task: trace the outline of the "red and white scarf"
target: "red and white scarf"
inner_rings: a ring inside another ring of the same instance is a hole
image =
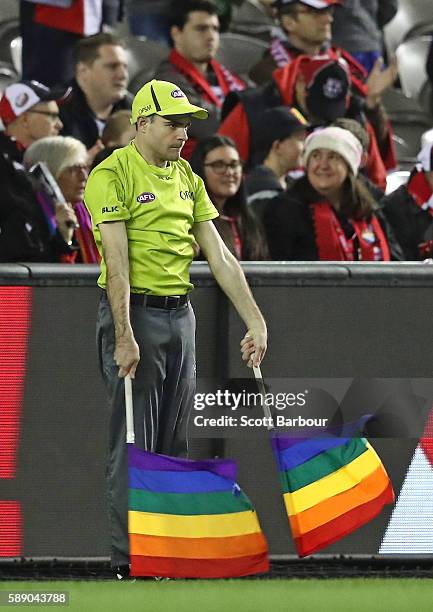
[[[324,200],[311,205],[316,244],[319,256],[319,260],[330,261],[390,261],[390,251],[386,237],[376,217],[372,216],[371,221],[349,219],[354,231],[352,238],[347,238],[341,225],[331,205]]]
[[[209,102],[221,109],[223,103],[213,90],[206,78],[194,65],[173,48],[169,56],[169,61],[177,70],[185,75],[201,93],[204,98]],[[232,73],[226,68],[213,59],[209,63],[216,76],[218,84],[225,97],[229,92],[236,91],[243,91],[246,87],[246,83]]]

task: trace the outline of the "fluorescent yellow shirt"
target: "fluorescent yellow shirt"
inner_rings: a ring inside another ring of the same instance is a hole
[[[125,221],[128,239],[131,291],[156,295],[183,295],[193,288],[188,271],[193,258],[193,239],[192,228],[194,223],[215,219],[219,214],[208,197],[202,179],[193,172],[188,162],[182,159],[168,164],[166,169],[147,164],[132,142],[125,147],[117,150],[92,171],[87,182],[84,199],[91,216],[95,240],[102,257],[101,239],[98,224],[111,221]],[[98,283],[101,287],[106,288],[106,266],[103,258]]]

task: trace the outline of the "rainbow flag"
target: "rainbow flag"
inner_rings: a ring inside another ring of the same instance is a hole
[[[269,571],[268,548],[255,511],[249,500],[236,483],[236,462],[229,460],[213,460],[197,461],[160,455],[139,449],[128,443],[128,469],[129,487],[128,526],[130,546],[131,576],[152,576],[190,578],[221,578],[245,576]]]
[[[391,483],[381,460],[366,439],[362,438],[343,437],[306,439],[302,438],[290,438],[276,435],[272,439],[273,450],[277,461],[285,505],[297,551],[300,556],[307,556],[337,541],[371,520],[380,513],[385,504],[394,502],[394,493]]]

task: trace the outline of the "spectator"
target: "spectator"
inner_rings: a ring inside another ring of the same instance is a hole
[[[49,89],[45,86],[35,81],[22,81],[10,85],[6,88],[0,101],[0,117],[5,127],[4,131],[0,131],[0,154],[7,157],[13,162],[21,163],[24,151],[30,144],[43,137],[57,135],[63,126],[59,116],[59,104],[63,104],[72,90],[68,88]]]
[[[84,143],[87,149],[92,149],[92,156],[103,146],[100,139],[107,120],[110,115],[119,110],[126,109],[130,110],[132,98],[126,89],[128,77],[127,58],[124,43],[112,34],[103,33],[80,40],[76,49],[76,57],[75,78],[72,82],[72,95],[62,107],[61,112],[61,118],[64,125],[62,134],[72,136]]]
[[[139,36],[148,38],[164,44],[171,44],[170,29],[171,25],[170,12],[170,8],[171,0],[125,0],[128,18],[129,28],[130,32],[135,36]],[[231,21],[233,6],[242,4],[243,0],[215,0],[216,7],[221,26],[222,31],[227,30]]]
[[[192,103],[207,109],[209,113],[209,119],[205,122],[197,122],[191,126],[188,142],[181,153],[188,160],[197,141],[216,132],[220,121],[222,105],[226,95],[231,91],[241,91],[247,86],[243,81],[214,59],[219,47],[219,31],[220,27],[216,4],[207,0],[174,0],[171,5],[170,14],[173,22],[170,32],[173,43],[173,48],[168,58],[161,63],[154,78],[176,83]]]
[[[393,229],[407,260],[415,261],[433,257],[433,143],[426,143],[418,155],[418,163],[412,171],[408,183],[401,186],[382,200],[381,204],[385,215]]]
[[[375,261],[402,260],[403,255],[399,246],[393,239],[386,222],[368,191],[357,177],[362,155],[362,145],[349,131],[336,127],[330,127],[315,132],[308,137],[305,144],[304,162],[306,169],[306,176],[298,180],[290,191],[275,199],[265,212],[264,220],[272,259],[281,260]]]
[[[272,81],[267,85],[230,95],[226,100],[223,111],[224,118],[218,132],[233,138],[243,159],[247,160],[248,167],[257,163],[257,146],[256,139],[261,120],[261,113],[271,106],[284,104],[297,107],[314,126],[326,125],[339,117],[347,116],[356,118],[367,126],[370,137],[370,147],[368,165],[368,174],[375,183],[381,186],[386,185],[386,170],[380,154],[373,127],[368,122],[358,103],[360,99],[350,94],[350,77],[347,65],[344,59],[332,60],[327,55],[315,56],[301,55],[283,68],[274,71]]]
[[[20,0],[20,28],[22,40],[22,56],[23,78],[27,80],[37,80],[51,86],[66,82],[73,78],[74,71],[73,54],[76,43],[83,37],[98,33],[103,26],[114,27],[118,18],[120,0],[39,0]]]
[[[391,127],[381,101],[382,95],[393,83],[397,76],[397,66],[395,58],[391,60],[388,68],[383,70],[383,61],[379,58],[369,76],[359,63],[344,49],[330,45],[334,5],[341,4],[340,0],[276,0],[275,5],[280,23],[284,34],[284,39],[274,38],[268,51],[263,59],[250,72],[251,78],[258,83],[268,82],[276,68],[285,66],[301,55],[314,56],[318,54],[327,55],[330,59],[337,60],[341,57],[347,62],[351,78],[352,96],[357,96],[369,121],[374,129],[380,153],[386,168],[391,169],[397,165]]]
[[[203,178],[209,196],[220,215],[214,222],[217,229],[228,248],[238,260],[260,260],[267,259],[267,249],[262,231],[255,218],[247,207],[245,187],[242,177],[242,163],[233,141],[225,137],[215,135],[199,142],[191,158],[191,167],[197,174]]]
[[[70,263],[98,263],[100,259],[93,237],[90,217],[83,202],[84,190],[88,174],[88,155],[85,146],[75,138],[56,136],[41,139],[31,145],[24,154],[24,164],[27,170],[39,162],[44,161],[57,183],[69,208],[72,208],[77,219],[77,226],[75,230],[75,237],[79,247],[74,253]],[[39,191],[38,198],[49,225],[54,232],[56,227],[55,210],[55,205],[44,192]]]
[[[343,48],[347,51],[370,73],[375,63],[383,55],[383,28],[394,16],[397,11],[398,0],[347,0],[335,11],[332,29],[332,39],[334,44]]]
[[[282,106],[267,110],[264,114],[258,141],[259,148],[264,159],[263,163],[254,167],[247,177],[245,182],[248,195],[247,201],[258,218],[262,219],[264,211],[269,201],[286,190],[293,180],[288,177],[289,172],[298,170],[302,163],[301,159],[308,123],[296,109]]]
[[[31,261],[53,262],[65,260],[73,254],[72,231],[67,222],[75,222],[75,214],[63,206],[58,206],[56,212],[57,231],[51,233],[38,202],[29,176],[22,165],[22,160],[25,149],[35,141],[49,135],[56,135],[62,126],[58,114],[58,104],[63,101],[68,92],[66,89],[49,89],[38,82],[18,82],[7,87],[0,102],[0,115],[6,130],[0,133],[0,262]]]
[[[132,126],[130,122],[131,114],[129,110],[120,110],[109,116],[102,134],[102,142],[105,147],[122,147],[127,145],[134,138],[136,133],[135,126]]]

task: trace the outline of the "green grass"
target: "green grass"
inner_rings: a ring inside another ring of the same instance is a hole
[[[70,593],[70,607],[48,606],[31,606],[32,610],[71,610],[83,612],[136,612],[237,612],[380,612],[431,612],[433,608],[433,579],[360,579],[300,580],[279,579],[269,580],[225,580],[207,581],[203,580],[154,582],[144,581],[129,582],[101,581],[49,581],[0,582],[0,590],[66,591]],[[15,609],[22,606],[11,606]]]

